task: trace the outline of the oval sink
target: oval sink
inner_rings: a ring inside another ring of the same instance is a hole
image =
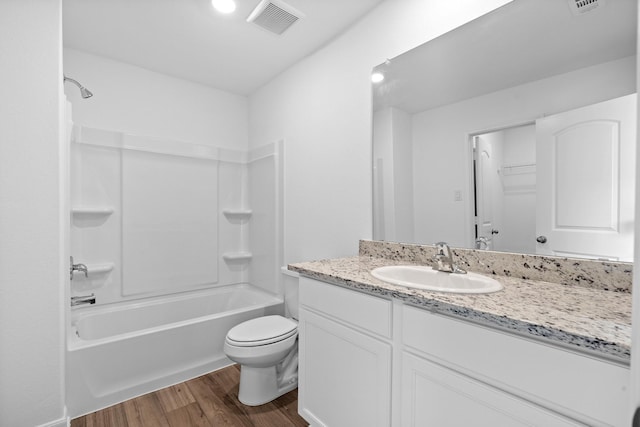
[[[383,281],[394,284],[408,287],[433,291],[456,293],[489,293],[498,291],[502,289],[502,285],[497,281],[488,277],[475,273],[462,274],[441,272],[427,266],[400,265],[402,266],[390,266],[380,267],[372,270],[371,274],[376,278]]]

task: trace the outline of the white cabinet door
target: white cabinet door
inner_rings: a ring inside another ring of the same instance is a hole
[[[537,250],[539,254],[601,258],[625,261],[633,261],[633,248],[636,124],[636,95],[634,94],[546,117],[537,121]]]
[[[582,426],[584,425],[568,419],[523,400],[436,364],[410,354],[403,353],[402,402],[402,425],[406,427],[458,427],[462,426],[491,427],[507,427],[528,426],[553,427]]]
[[[299,350],[300,354],[299,379],[299,413],[314,426],[340,427],[345,426],[389,426],[391,413],[391,345],[385,343],[302,308],[300,312],[299,330],[300,334]]]

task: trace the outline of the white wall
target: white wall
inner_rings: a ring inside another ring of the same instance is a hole
[[[415,232],[416,241],[429,242],[437,240],[434,236],[446,236],[446,241],[455,246],[467,246],[472,233],[470,220],[472,211],[470,194],[471,188],[470,170],[469,135],[535,121],[536,118],[621,96],[635,92],[635,57],[630,57],[516,87],[416,114],[413,118],[415,218],[430,218],[430,221],[416,221]],[[454,202],[452,195],[455,190],[462,190],[464,203]],[[438,187],[431,184],[433,176],[446,177]],[[425,144],[424,141],[435,141],[435,144]],[[433,211],[433,205],[439,206],[439,210]]]
[[[393,132],[393,108],[386,108],[373,112],[373,133],[372,137],[373,153],[373,192],[373,204],[376,214],[374,225],[376,229],[375,235],[377,239],[396,241],[396,226],[398,222],[395,217],[395,205],[393,149],[394,145]]]
[[[191,143],[241,150],[248,149],[248,101],[245,97],[158,73],[117,61],[72,49],[64,48],[64,74],[77,80],[95,94],[91,99],[81,100],[77,87],[69,83],[65,84],[65,92],[73,104],[73,119],[76,124],[144,136],[152,136]]]
[[[370,73],[374,66],[510,1],[490,0],[480,2],[469,0],[445,1],[407,0],[387,0],[338,38],[319,51],[294,66],[250,96],[250,146],[254,147],[283,139],[285,147],[285,263],[357,254],[359,239],[372,237],[371,132],[371,92]]]
[[[374,178],[373,190],[376,194],[372,197],[376,216],[374,226],[378,229],[374,235],[377,239],[392,241],[409,242],[413,239],[413,187],[412,158],[411,117],[408,113],[393,107],[373,112],[373,148]]]
[[[411,242],[414,232],[413,201],[413,182],[412,159],[413,155],[412,150],[413,145],[411,135],[411,116],[405,112],[397,108],[393,108],[392,115],[394,178],[396,233],[394,240],[401,242]]]
[[[0,132],[0,426],[66,425],[64,402],[64,291],[65,263],[64,223],[69,218],[61,202],[66,170],[61,164],[60,143],[62,127],[61,4],[59,0],[11,0],[0,2],[0,55],[4,62],[1,73]]]

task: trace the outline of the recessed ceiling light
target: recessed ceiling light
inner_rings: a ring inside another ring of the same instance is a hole
[[[371,81],[374,83],[378,83],[383,81],[384,80],[384,76],[382,73],[378,72],[374,72],[371,76]]]
[[[236,4],[234,0],[211,0],[212,5],[217,11],[221,13],[228,14],[234,12],[236,8]]]

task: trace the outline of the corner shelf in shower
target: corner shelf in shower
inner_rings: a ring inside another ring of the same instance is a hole
[[[250,218],[252,214],[253,213],[251,209],[225,209],[224,208],[223,213],[227,218],[232,219],[237,219],[246,220]]]
[[[79,206],[71,208],[71,212],[74,217],[94,217],[96,218],[101,217],[105,217],[109,216],[114,213],[114,208],[110,207],[90,206]]]
[[[251,252],[240,251],[238,252],[227,252],[223,254],[223,259],[226,261],[247,261],[251,260],[252,256]]]

